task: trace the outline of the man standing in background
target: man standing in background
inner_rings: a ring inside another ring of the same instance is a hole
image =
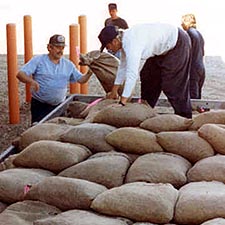
[[[205,79],[205,68],[203,59],[204,57],[204,40],[201,34],[196,28],[196,20],[194,15],[192,14],[187,14],[183,16],[182,17],[182,23],[181,25],[185,31],[187,31],[188,34],[191,40],[192,48],[191,53],[191,57],[190,78],[190,95],[191,99],[201,99],[201,95],[202,89]]]
[[[107,18],[105,21],[104,25],[107,26],[115,26],[117,30],[118,29],[127,29],[128,27],[128,25],[126,21],[117,15],[117,4],[113,3],[109,3],[108,5],[109,15],[110,13],[110,18]],[[113,53],[112,51],[108,50],[108,52],[114,55],[119,59],[120,59],[121,53],[119,50],[117,53]]]
[[[117,15],[117,4],[113,3],[109,3],[111,4],[108,4],[108,8],[110,16],[110,18],[107,18],[105,21],[104,25],[107,26],[112,25],[110,26],[115,26],[119,29],[127,29],[128,27],[128,25],[126,21],[118,16]]]

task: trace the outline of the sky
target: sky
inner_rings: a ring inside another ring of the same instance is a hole
[[[105,18],[109,17],[107,3],[117,3],[119,16],[125,19],[130,27],[138,23],[166,22],[180,27],[181,21],[181,16],[187,13],[194,13],[197,20],[197,28],[202,34],[205,40],[205,55],[211,56],[215,55],[220,56],[225,60],[225,29],[223,16],[225,12],[223,1],[219,0],[137,0],[139,1],[125,0],[61,0],[0,0],[0,54],[4,54],[7,52],[6,33],[6,25],[12,23],[16,25],[17,53],[24,54],[23,23],[23,16],[30,15],[32,19],[33,54],[47,53],[46,46],[50,36],[57,33],[62,34],[66,37],[67,44],[69,44],[69,26],[72,24],[78,24],[78,17],[84,14],[87,18],[87,50],[92,51],[100,48],[100,43],[97,37],[103,27]],[[69,53],[68,47],[65,47],[65,54]]]

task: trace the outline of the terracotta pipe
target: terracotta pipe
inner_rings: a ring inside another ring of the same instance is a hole
[[[71,61],[75,64],[78,69],[79,69],[79,45],[80,41],[79,26],[78,24],[71,24],[69,27],[69,37],[70,35],[69,44],[69,57]],[[80,84],[78,83],[70,83],[70,93],[73,94],[77,93],[80,94]]]
[[[17,55],[16,34],[16,25],[14,24],[8,24],[6,25],[7,43],[7,54],[8,82],[8,90],[9,110],[9,122],[12,124],[18,124],[20,121],[19,102],[19,98],[18,81],[16,77],[17,71],[18,73]]]

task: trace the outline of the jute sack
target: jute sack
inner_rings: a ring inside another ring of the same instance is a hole
[[[193,118],[193,124],[188,128],[191,130],[197,130],[203,125],[207,123],[218,124],[225,124],[225,110],[214,110],[216,111],[210,110],[212,111],[205,112],[200,114]]]
[[[191,168],[191,164],[187,160],[180,156],[170,153],[148,153],[137,158],[135,162],[130,167],[126,176],[126,182],[129,183],[133,182],[142,181],[153,183],[171,183],[174,187],[178,188],[184,185],[187,181],[186,172]]]
[[[179,195],[178,200],[176,204],[175,211],[174,221],[179,224],[200,224],[210,219],[221,217],[225,217],[225,184],[221,182],[214,181],[210,182],[192,182],[183,186],[179,191]]]
[[[140,128],[130,127],[123,127],[115,130],[108,134],[105,138],[107,143],[108,143],[113,146],[117,149],[123,152],[125,152],[137,154],[143,154],[153,152],[159,152],[163,151],[162,147],[158,144],[156,138],[155,133],[150,132]]]
[[[74,126],[65,125],[61,125],[50,123],[42,123],[44,124],[39,124],[35,126],[31,127],[21,134],[21,136],[19,142],[19,149],[21,150],[23,149],[32,143],[36,141],[43,140],[57,140],[61,134],[62,134]]]
[[[142,182],[137,182],[133,183],[125,184],[124,185],[110,189],[102,193],[95,198],[91,205],[92,209],[100,213],[115,216],[122,216],[131,219],[135,221],[139,221],[157,223],[168,223],[172,220],[174,212],[174,208],[178,195],[178,191],[170,184],[153,184]]]
[[[83,102],[79,101],[73,101],[69,103],[67,108],[66,111],[66,115],[67,117],[78,118],[85,118],[86,115],[84,114],[80,114],[87,108],[88,104],[88,103]]]
[[[225,225],[225,219],[223,218],[214,218],[216,219],[209,220],[201,224],[202,225]]]
[[[72,143],[76,144],[80,144],[85,146],[95,153],[98,152],[105,152],[114,150],[114,147],[107,143],[105,139],[105,136],[115,130],[116,128],[112,126],[104,124],[90,123],[83,123],[85,124],[78,125],[69,130],[60,136],[59,141]]]
[[[163,115],[159,115],[155,117],[144,120],[140,125],[141,128],[149,130],[156,133],[164,131],[183,131],[188,130],[188,129],[193,122],[192,119],[188,119],[174,114],[167,114]]]
[[[127,219],[123,218],[114,217],[110,217],[98,214],[90,211],[80,210],[69,210],[58,215],[53,218],[48,218],[40,220],[35,221],[33,225],[130,225],[133,223]]]
[[[104,98],[100,99],[96,104],[93,105],[91,104],[81,113],[85,115],[86,115],[85,118],[84,122],[93,122],[93,120],[96,114],[106,107],[110,105],[114,104],[118,102],[118,100],[110,99],[105,99]]]
[[[101,193],[108,189],[102,185],[80,179],[62,177],[54,176],[55,177],[50,177],[37,184],[32,186],[28,193],[25,195],[25,199],[34,200],[38,200],[57,207],[63,211],[73,209],[89,209],[91,203],[94,198]]]
[[[206,141],[202,138],[198,136],[197,132],[187,131],[174,131],[169,132],[161,132],[157,134],[156,133],[158,143],[167,151],[184,157],[192,163],[194,163],[201,159],[214,155],[214,151],[211,145]]]
[[[197,162],[196,163],[188,172],[187,174],[188,180],[189,182],[204,181],[214,181],[212,180],[219,181],[225,183],[225,178],[224,174],[225,168],[225,156],[223,155],[214,155],[216,156],[209,157],[201,160]]]
[[[118,105],[111,105],[107,107],[106,107],[96,114],[96,115],[93,120],[93,122],[99,123],[103,123],[111,125],[117,127],[134,127],[139,126],[140,123],[145,120],[152,117],[156,116],[155,110],[151,108],[151,107],[144,104],[136,103],[128,103],[124,106]]]
[[[0,213],[4,211],[6,209],[8,205],[6,203],[0,202]]]
[[[90,157],[89,159],[75,165],[65,170],[58,174],[58,176],[62,176],[82,179],[94,182],[105,186],[108,188],[110,188],[122,185],[124,181],[124,178],[128,169],[130,165],[129,159],[125,154],[114,152],[106,152],[108,153],[104,153],[93,155],[95,157]]]
[[[61,124],[65,124],[75,126],[80,124],[85,120],[81,118],[77,118],[61,117],[56,117],[52,119],[46,121],[45,123],[50,123]]]
[[[89,67],[93,72],[99,81],[106,93],[110,92],[114,84],[118,67],[120,62],[118,58],[117,58],[111,54],[104,52],[100,52],[99,50],[96,50],[89,52],[86,54],[80,54],[80,64],[89,66]],[[120,87],[119,90],[119,94],[121,95],[123,88],[124,87]]]
[[[221,154],[225,154],[225,129],[215,124],[206,124],[202,126],[198,131],[199,136],[203,138],[208,142],[211,144],[215,151]]]
[[[16,167],[13,162],[15,158],[16,158],[18,154],[13,154],[11,155],[4,160],[4,161],[0,163],[0,171],[6,170],[7,169],[11,169]]]
[[[32,225],[35,220],[54,217],[55,216],[60,213],[61,213],[61,211],[55,207],[39,201],[33,201],[25,200],[27,201],[18,202],[11,205],[7,207],[7,208],[4,212],[0,214],[0,224],[3,225]]]
[[[84,160],[92,154],[89,149],[84,146],[68,143],[64,143],[57,141],[45,140],[41,140],[31,144],[27,147],[21,152],[16,157],[13,162],[17,167],[40,168],[48,170],[57,173],[67,168]]]
[[[48,177],[53,176],[55,175],[51,172],[46,170],[38,169],[31,169],[17,168],[13,168],[15,169],[10,169],[0,172],[0,201],[2,201],[8,203],[12,203],[23,200],[24,198],[24,187],[29,184],[32,185],[37,183],[41,181],[45,178]]]

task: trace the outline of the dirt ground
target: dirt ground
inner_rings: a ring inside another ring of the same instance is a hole
[[[24,84],[19,84],[20,111],[20,124],[9,124],[8,96],[8,83],[7,66],[6,55],[0,55],[0,118],[0,153],[5,150],[11,145],[12,141],[28,128],[30,127],[30,104],[25,102],[25,95],[24,91],[25,87]],[[205,99],[225,101],[225,64],[220,56],[206,56],[205,58],[206,74],[206,78],[203,90],[202,98]],[[89,95],[100,95],[105,94],[103,90],[94,76],[93,76],[89,83]],[[22,65],[23,61],[23,56],[18,56],[18,66]],[[137,96],[139,93],[139,83],[138,83],[135,90]]]

